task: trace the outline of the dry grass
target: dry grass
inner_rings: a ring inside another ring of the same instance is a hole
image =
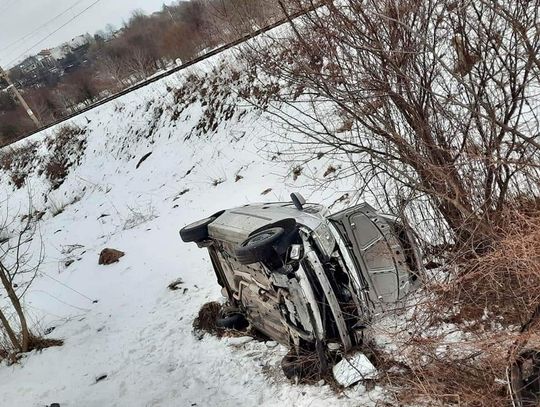
[[[337,354],[325,351],[322,360],[317,352],[314,350],[299,349],[298,351],[292,350],[285,356],[281,363],[282,370],[294,372],[298,375],[290,379],[298,384],[315,385],[322,381],[331,387],[334,391],[339,392],[342,388],[335,379],[332,372],[332,368],[340,359]]]
[[[497,235],[489,251],[485,254],[469,260],[459,268],[463,271],[456,277],[454,284],[448,287],[445,294],[461,305],[460,318],[480,318],[486,313],[493,316],[497,316],[503,323],[522,325],[528,320],[540,301],[540,211],[526,212],[516,210],[507,212],[502,226],[498,228]]]
[[[47,348],[52,347],[56,347],[64,345],[64,340],[48,338],[32,335],[31,334],[29,345],[29,351],[36,350],[40,351]]]
[[[12,182],[18,190],[24,185],[24,184],[29,173],[32,169],[35,161],[38,148],[38,142],[29,142],[15,148],[11,148],[7,147],[0,152],[0,168],[9,174]]]
[[[198,315],[195,319],[193,323],[193,327],[196,331],[200,331],[207,332],[213,334],[217,334],[219,337],[220,329],[216,325],[216,321],[219,316],[222,306],[219,302],[210,302],[203,305],[199,311]]]
[[[64,181],[69,172],[71,166],[79,163],[84,153],[86,146],[85,129],[71,125],[67,125],[59,128],[57,132],[46,140],[46,144],[49,154],[45,157],[37,155],[39,146],[37,142],[28,142],[14,148],[6,148],[0,152],[0,168],[10,175],[11,181],[17,188],[21,188],[24,184],[29,174],[34,170],[39,169],[39,174],[44,173],[51,183],[53,189],[58,188]]]
[[[71,166],[80,162],[86,148],[85,129],[71,125],[67,125],[61,127],[54,136],[47,140],[47,146],[50,153],[48,159],[44,164],[44,173],[51,183],[53,189],[57,189],[61,186],[68,174]]]
[[[522,206],[510,208],[494,230],[492,243],[482,255],[472,256],[468,253],[456,257],[456,264],[446,270],[446,276],[428,284],[425,294],[409,317],[406,326],[393,337],[396,351],[386,353],[386,369],[399,363],[401,369],[396,371],[385,369],[384,383],[396,389],[396,403],[436,406],[448,405],[471,406],[512,406],[512,391],[509,386],[508,371],[524,349],[540,349],[540,284],[540,211],[529,204],[526,209]]]
[[[35,350],[40,351],[48,348],[62,346],[64,343],[64,341],[60,339],[47,338],[42,336],[39,336],[31,333],[29,339],[28,353]],[[4,340],[5,341],[0,341],[0,362],[5,361],[8,365],[12,365],[18,363],[23,354],[14,349],[8,341]]]

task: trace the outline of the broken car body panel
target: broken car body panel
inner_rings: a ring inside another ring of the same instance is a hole
[[[352,256],[363,277],[367,279],[371,297],[374,304],[396,303],[408,293],[412,282],[411,271],[405,256],[405,248],[389,218],[380,215],[369,204],[361,204],[330,216],[329,218],[334,224],[340,236],[348,242],[347,246],[352,252]]]

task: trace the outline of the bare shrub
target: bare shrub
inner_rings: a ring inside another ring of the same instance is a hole
[[[129,212],[129,216],[124,220],[123,229],[126,230],[134,228],[139,226],[152,220],[157,218],[158,216],[154,207],[150,203],[145,207],[128,207]]]
[[[56,347],[64,345],[64,341],[60,339],[48,338],[31,334],[30,336],[29,343],[28,351],[36,350],[40,351],[47,348],[52,347]]]
[[[213,334],[220,336],[222,336],[223,331],[221,328],[217,327],[216,322],[220,314],[222,308],[222,304],[215,302],[210,302],[203,305],[199,311],[198,315],[195,319],[193,323],[193,328],[197,331],[207,332]]]
[[[0,111],[0,147],[5,146],[17,141],[23,133],[33,130],[35,126],[21,106],[17,106],[15,110]]]
[[[36,155],[38,148],[38,142],[28,142],[12,148],[7,147],[0,151],[0,168],[10,175],[11,181],[17,189],[20,189],[24,184],[28,175],[34,168],[36,161]]]
[[[41,349],[45,347],[59,345],[62,341],[48,340],[43,340],[32,332],[28,322],[23,299],[37,275],[43,259],[43,245],[36,233],[36,223],[31,215],[32,205],[29,199],[29,213],[22,225],[17,216],[10,218],[6,216],[1,226],[2,230],[9,231],[9,236],[0,242],[0,287],[6,298],[5,306],[0,309],[0,331],[2,335],[1,345],[3,349],[3,357],[8,357],[12,362],[16,360],[16,355],[35,349]]]
[[[481,318],[485,312],[500,317],[505,323],[521,325],[529,318],[540,301],[539,295],[540,291],[540,206],[538,212],[527,215],[520,211],[509,211],[504,218],[505,225],[498,229],[499,234],[497,240],[485,255],[473,258],[461,267],[461,271],[446,294],[455,298],[461,305],[461,311],[468,319]]]
[[[536,397],[534,381],[524,392],[511,386],[525,371],[514,372],[514,368],[524,353],[540,350],[540,256],[540,208],[536,201],[520,200],[505,209],[491,245],[480,255],[470,252],[465,256],[459,251],[452,264],[434,272],[434,276],[406,311],[405,321],[390,328],[384,323],[375,329],[379,335],[387,336],[395,347],[379,349],[385,375],[383,380],[388,386],[396,388],[395,399],[406,404],[481,406],[532,405],[537,404],[512,404],[520,392]],[[533,381],[539,379],[534,374],[538,366],[529,367]]]
[[[220,42],[226,42],[231,41],[249,33],[255,29],[263,27],[283,17],[277,1],[273,0],[229,0],[225,1],[219,0],[205,0],[200,3],[206,4],[206,11],[205,18],[207,22],[207,28],[211,37]]]
[[[54,189],[58,188],[62,183],[68,173],[67,165],[65,161],[61,159],[57,159],[57,156],[45,164],[45,173],[47,177],[52,183]]]
[[[332,373],[332,366],[342,358],[336,354],[332,354],[328,352],[321,354],[314,350],[299,349],[298,351],[294,350],[290,350],[286,356],[281,360],[281,367],[287,377],[299,384],[316,385],[322,380],[335,391],[340,391],[342,388],[335,379]]]
[[[212,71],[204,75],[199,76],[191,74],[186,77],[182,86],[174,90],[174,98],[177,106],[173,115],[177,119],[186,108],[196,103],[200,104],[202,109],[202,113],[196,125],[186,137],[187,140],[194,135],[201,136],[214,133],[217,129],[219,125],[232,119],[238,110],[238,95],[230,90],[236,88],[247,87],[243,83],[245,78],[241,77],[236,69],[224,63],[212,68]]]
[[[85,137],[86,129],[71,125],[61,126],[55,135],[47,139],[47,146],[49,154],[43,168],[46,176],[51,183],[53,189],[57,189],[61,186],[69,172],[70,166],[79,164],[80,160],[84,154],[87,142]]]

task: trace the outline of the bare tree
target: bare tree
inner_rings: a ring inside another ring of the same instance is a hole
[[[125,79],[127,75],[126,72],[127,70],[122,60],[118,58],[114,58],[108,55],[101,55],[98,62],[99,68],[98,68],[102,75],[107,75],[114,81],[115,81],[117,86],[121,89],[128,85],[128,83]]]
[[[283,17],[283,16],[276,0],[269,1],[253,0],[205,0],[198,3],[203,4],[205,18],[207,21],[206,26],[212,37],[222,43],[236,39]]]
[[[26,97],[31,108],[42,123],[48,123],[60,117],[61,113],[61,107],[57,102],[51,89],[37,88],[39,89],[32,89],[26,93]]]
[[[95,77],[89,69],[80,69],[68,75],[63,84],[59,86],[60,93],[62,93],[68,108],[76,108],[77,105],[82,104],[86,105],[92,103],[99,95],[101,91],[100,87],[99,78]]]
[[[17,352],[27,352],[30,347],[32,337],[23,306],[22,299],[35,278],[43,258],[43,249],[41,240],[37,239],[35,220],[30,213],[23,218],[22,226],[17,226],[20,219],[6,217],[1,229],[4,233],[0,242],[0,278],[1,286],[7,297],[12,313],[5,306],[0,308],[0,325],[7,336],[13,349]],[[13,313],[14,318],[10,317]],[[31,200],[29,208],[31,209]]]
[[[540,46],[537,24],[538,2],[418,0],[348,0],[343,2],[322,1],[316,10],[290,22],[290,39],[268,37],[246,49],[244,56],[257,74],[253,78],[257,89],[279,89],[262,99],[276,102],[271,112],[287,127],[293,155],[308,163],[322,155],[344,162],[340,175],[356,177],[359,193],[371,188],[385,196],[384,204],[397,211],[415,207],[409,214],[430,213],[441,217],[453,242],[481,250],[489,240],[506,204],[519,195],[538,195],[539,155],[537,106],[538,72],[536,52]],[[294,0],[282,5],[283,11],[312,7],[316,4],[308,1]],[[247,91],[251,102],[260,103],[262,95]]]
[[[146,49],[137,47],[132,49],[131,50],[129,58],[125,59],[124,62],[126,68],[129,73],[134,76],[138,79],[141,80],[149,76],[156,71],[157,68],[153,59]]]

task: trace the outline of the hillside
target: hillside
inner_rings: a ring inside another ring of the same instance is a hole
[[[382,391],[377,387],[367,392],[362,385],[350,391],[350,398],[336,395],[326,386],[293,386],[284,379],[278,363],[287,350],[275,343],[236,338],[196,337],[192,332],[192,321],[203,303],[221,298],[206,252],[181,242],[177,232],[183,225],[224,208],[252,202],[286,200],[291,191],[300,190],[310,200],[331,205],[348,191],[338,182],[334,191],[320,189],[303,173],[279,157],[284,147],[275,140],[282,130],[264,112],[243,104],[234,94],[237,78],[216,59],[130,94],[118,101],[98,108],[67,123],[12,146],[15,152],[4,149],[0,182],[8,219],[18,220],[26,214],[30,195],[33,214],[44,212],[38,231],[46,253],[38,276],[24,299],[33,324],[51,337],[64,339],[64,346],[27,354],[17,365],[0,365],[0,405],[40,406],[58,403],[63,406],[190,406],[285,405],[306,406],[374,404]],[[127,254],[116,265],[98,266],[98,255],[105,246],[121,250]],[[324,173],[329,165],[323,158],[304,172]],[[53,170],[51,162],[68,169],[65,178]],[[166,286],[180,277],[180,289],[172,292]],[[9,155],[19,154],[16,163],[5,159]]]

